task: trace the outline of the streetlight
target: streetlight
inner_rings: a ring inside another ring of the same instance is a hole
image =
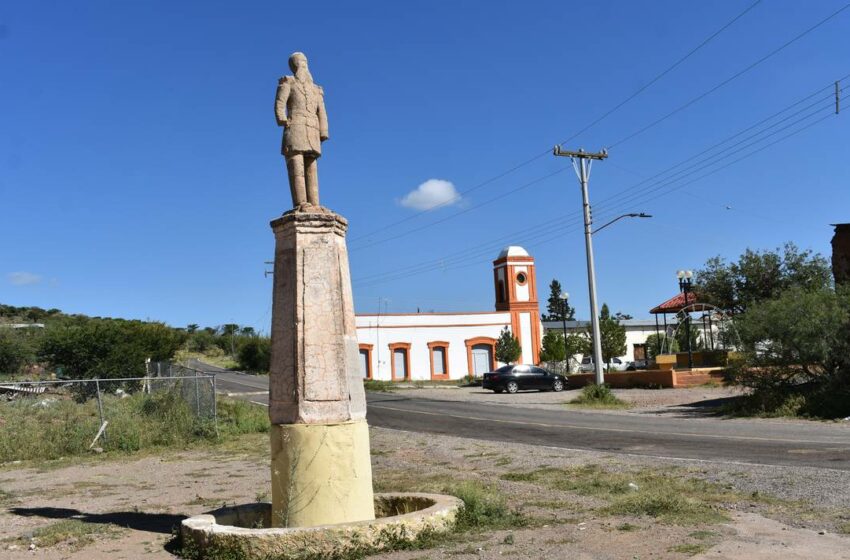
[[[691,270],[678,270],[677,274],[680,290],[684,295],[684,309],[687,308],[689,299],[687,294],[692,293],[693,273]],[[688,356],[688,365],[689,369],[693,369],[693,365],[691,341],[691,322],[690,313],[689,310],[686,314],[686,341]]]
[[[562,317],[564,341],[565,359],[565,375],[569,374],[569,362],[567,338],[566,315],[567,315],[569,294],[566,292],[562,292],[559,296],[562,306]]]
[[[606,227],[610,225],[623,218],[629,217],[630,218],[650,218],[653,216],[642,212],[640,213],[629,213],[621,215],[601,226],[592,232],[593,234],[597,233]]]

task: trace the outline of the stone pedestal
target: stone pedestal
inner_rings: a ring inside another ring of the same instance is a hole
[[[270,384],[270,407],[272,458],[272,524],[278,527],[312,526],[374,519],[368,428],[365,419],[365,395],[359,368],[359,354],[345,236],[347,222],[341,216],[328,212],[289,212],[271,223],[276,239],[274,274]]]

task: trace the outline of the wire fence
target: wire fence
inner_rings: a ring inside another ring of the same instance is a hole
[[[183,412],[217,429],[216,377],[214,373],[208,373],[175,364],[148,364],[148,376],[125,378],[72,379],[41,381],[0,381],[0,421],[5,412],[11,414],[13,409],[6,410],[2,407],[26,405],[34,413],[50,409],[87,408],[96,403],[96,415],[83,431],[90,431],[91,442],[88,447],[93,448],[97,441],[108,441],[110,424],[132,421],[128,416],[132,408],[120,405],[125,399],[138,398],[139,393],[152,396],[162,402],[178,403]],[[78,422],[80,418],[66,414],[67,422]]]

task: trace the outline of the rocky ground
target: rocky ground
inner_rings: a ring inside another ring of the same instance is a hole
[[[772,467],[655,459],[463,439],[374,428],[372,432],[374,477],[377,490],[451,491],[466,481],[506,501],[507,507],[520,513],[526,527],[471,531],[426,550],[388,553],[374,557],[402,560],[448,558],[573,558],[582,559],[711,558],[850,559],[850,520],[850,476],[846,472],[827,469]],[[173,558],[169,543],[172,529],[182,518],[228,504],[268,500],[268,438],[256,434],[226,447],[121,458],[98,456],[39,465],[4,465],[0,470],[0,559],[100,559]],[[656,395],[688,401],[702,392],[716,399],[720,390],[694,389],[689,397],[675,391],[648,391],[644,402],[659,406]],[[564,395],[529,393],[517,395],[527,406],[563,406]],[[464,390],[423,389],[449,398],[462,397]]]

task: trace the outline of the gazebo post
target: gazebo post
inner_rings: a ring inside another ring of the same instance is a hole
[[[709,336],[711,345],[711,350],[714,351],[715,349],[713,330],[711,315],[709,313],[708,318],[709,332]]]
[[[655,350],[656,355],[660,352],[661,338],[660,340],[659,328],[658,315],[656,312],[654,315],[655,320],[656,340],[656,346],[657,344],[656,351]]]

